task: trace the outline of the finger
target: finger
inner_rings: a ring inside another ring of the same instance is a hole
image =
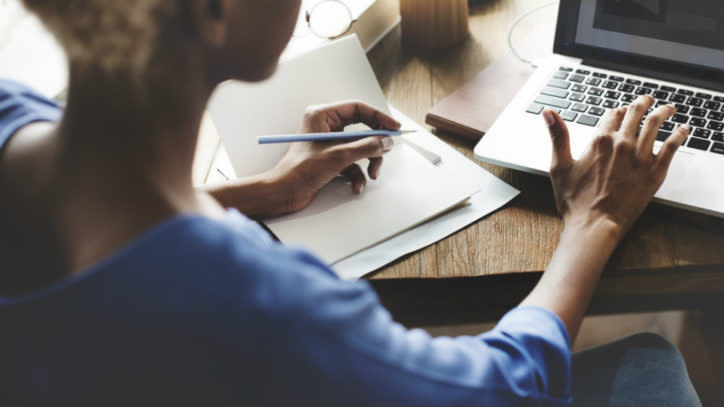
[[[380,157],[384,155],[393,148],[394,142],[391,137],[385,137],[378,136],[374,137],[369,137],[346,143],[340,144],[330,149],[330,153],[344,160],[343,166],[349,165],[362,159]]]
[[[623,106],[616,109],[609,111],[604,118],[601,126],[601,130],[606,133],[619,131],[627,110],[627,106]]]
[[[362,123],[372,128],[379,129],[386,129],[397,130],[402,126],[397,120],[383,112],[376,109],[371,106],[361,102],[354,101],[352,102],[345,102],[337,104],[323,106],[322,109],[334,113],[331,117],[335,117],[339,122],[334,124],[342,128],[348,125]]]
[[[543,110],[543,117],[548,127],[552,142],[553,148],[553,153],[551,169],[558,168],[563,168],[572,165],[573,161],[570,149],[570,141],[568,129],[565,123],[555,111],[549,109]]]
[[[653,105],[655,100],[652,96],[648,95],[639,96],[628,108],[619,132],[623,137],[634,141],[638,133],[639,126],[644,116]]]
[[[367,180],[360,166],[356,164],[354,164],[342,170],[341,174],[347,178],[351,182],[353,191],[357,196],[362,192],[366,184]]]
[[[684,124],[677,127],[672,134],[663,144],[657,155],[657,161],[655,170],[664,174],[668,171],[670,165],[676,152],[679,148],[686,140],[691,130],[689,126]]]
[[[653,147],[658,135],[661,125],[676,113],[676,108],[672,105],[662,105],[656,109],[646,118],[637,142],[637,149],[641,157],[650,156],[653,152]]]
[[[371,157],[368,167],[368,174],[370,178],[374,180],[378,179],[379,175],[380,169],[384,160],[383,157],[373,157],[372,159]]]

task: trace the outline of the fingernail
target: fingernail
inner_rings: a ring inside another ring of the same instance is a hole
[[[387,152],[391,150],[393,148],[394,144],[394,140],[390,137],[385,137],[383,138],[382,139],[383,151]]]
[[[359,187],[359,191],[358,194],[361,194],[363,191],[365,187],[364,184]]]
[[[691,129],[689,125],[687,124],[683,124],[682,123],[681,128],[687,132],[690,132]]]
[[[548,127],[552,127],[555,123],[555,118],[553,115],[552,111],[547,110],[543,112],[543,117]]]

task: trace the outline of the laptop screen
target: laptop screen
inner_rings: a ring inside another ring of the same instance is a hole
[[[581,0],[578,12],[577,27],[570,27],[575,29],[575,43],[609,50],[689,64],[720,70],[724,70],[724,1],[720,0]]]

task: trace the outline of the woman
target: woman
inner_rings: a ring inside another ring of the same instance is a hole
[[[28,8],[37,13],[65,48],[72,68],[66,111],[19,85],[0,81],[0,190],[2,194],[0,264],[0,404],[5,405],[280,405],[453,406],[566,405],[572,400],[570,340],[575,337],[585,310],[609,256],[663,182],[670,162],[689,129],[680,126],[656,155],[651,152],[658,127],[675,109],[662,105],[646,118],[640,137],[636,138],[637,127],[654,100],[646,96],[608,116],[590,151],[579,161],[572,160],[565,123],[552,111],[544,112],[554,145],[552,177],[557,204],[565,223],[560,245],[539,284],[522,304],[504,317],[493,331],[474,337],[430,339],[423,331],[408,331],[393,322],[366,282],[344,283],[310,253],[278,244],[250,219],[302,210],[324,184],[341,172],[349,178],[354,192],[360,194],[367,178],[355,162],[369,157],[368,176],[379,176],[383,155],[392,147],[389,138],[373,138],[342,144],[295,144],[272,171],[211,192],[196,191],[191,184],[191,167],[200,120],[207,100],[217,84],[228,79],[259,81],[271,76],[292,31],[300,0],[131,0],[112,2],[101,0],[23,0]],[[603,358],[596,383],[573,380],[574,403],[591,406],[616,397],[682,405],[698,405],[677,351],[657,337],[641,336],[617,346],[592,351],[574,359],[574,369],[588,369]],[[301,124],[304,132],[334,131],[359,121],[376,128],[399,128],[397,121],[365,105],[353,102],[311,109]],[[641,382],[648,375],[634,349],[645,349],[655,370],[664,364],[670,376],[636,393],[637,386],[603,380],[624,373]]]

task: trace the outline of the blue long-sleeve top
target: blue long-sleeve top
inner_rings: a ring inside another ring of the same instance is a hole
[[[558,317],[543,308],[523,307],[510,311],[492,331],[474,337],[432,338],[422,330],[408,330],[394,322],[366,281],[342,282],[330,268],[308,251],[275,243],[261,227],[234,210],[222,221],[187,215],[170,218],[79,275],[22,298],[0,298],[0,405],[228,405],[259,406],[468,406],[566,406],[570,398],[570,343],[565,329]],[[18,84],[0,80],[0,149],[19,128],[33,121],[57,121],[63,112],[57,105]],[[0,271],[25,268],[24,264],[8,264],[0,245]]]

